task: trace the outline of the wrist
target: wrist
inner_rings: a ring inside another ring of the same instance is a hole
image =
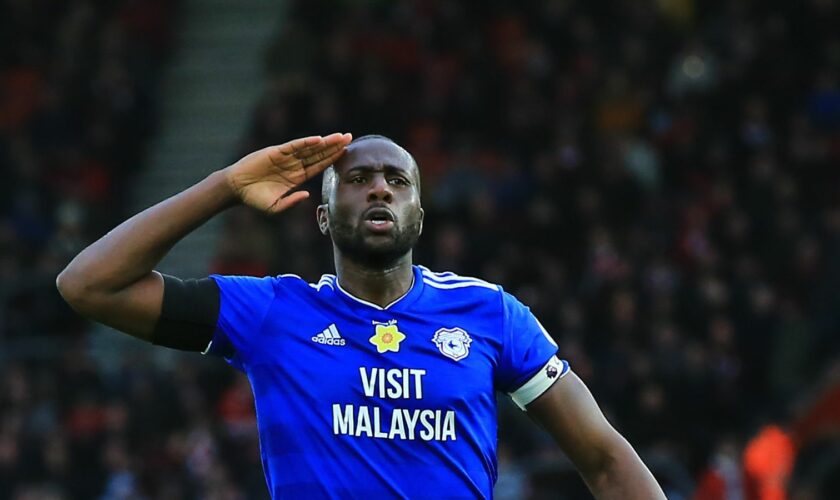
[[[211,173],[204,181],[210,184],[210,188],[218,201],[222,203],[224,207],[230,207],[238,204],[240,200],[227,174],[227,169],[222,169]]]

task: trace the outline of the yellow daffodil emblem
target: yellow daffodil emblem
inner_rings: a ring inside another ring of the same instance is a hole
[[[375,335],[368,340],[377,347],[378,353],[384,353],[388,351],[397,352],[399,351],[400,343],[407,337],[403,333],[399,331],[396,324],[375,324]]]

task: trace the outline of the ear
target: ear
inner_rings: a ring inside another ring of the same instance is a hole
[[[424,217],[425,213],[423,209],[421,207],[420,210],[420,227],[419,234],[422,235],[423,225]]]
[[[320,204],[316,209],[316,218],[318,226],[320,231],[323,235],[327,235],[329,230],[329,219],[328,204]]]

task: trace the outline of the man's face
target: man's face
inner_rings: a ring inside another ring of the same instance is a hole
[[[382,139],[368,139],[348,146],[346,152],[334,166],[335,178],[332,193],[327,203],[318,207],[318,222],[323,234],[329,233],[336,247],[344,255],[354,260],[375,267],[387,266],[409,252],[416,243],[422,230],[423,211],[420,205],[419,184],[419,175],[413,161],[406,151],[392,142]]]

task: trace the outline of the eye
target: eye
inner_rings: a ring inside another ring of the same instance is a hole
[[[365,177],[360,175],[355,175],[357,176],[354,176],[349,179],[349,183],[355,184],[364,183],[365,181]]]
[[[387,180],[392,184],[393,184],[401,186],[407,186],[409,185],[408,181],[403,178],[399,177],[394,177]]]

